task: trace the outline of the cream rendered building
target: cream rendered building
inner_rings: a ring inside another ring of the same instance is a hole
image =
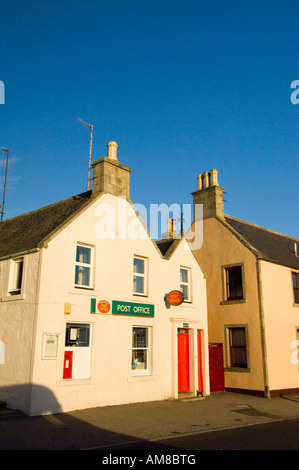
[[[264,396],[268,398],[284,394],[299,394],[299,357],[298,353],[299,337],[299,240],[229,216],[224,215],[223,188],[219,186],[216,169],[198,176],[198,188],[193,194],[194,204],[203,204],[203,246],[194,252],[207,281],[210,369],[210,391],[227,390]]]
[[[183,393],[193,396],[209,394],[208,346],[206,284],[203,274],[184,237],[165,240],[160,243],[153,241],[129,199],[129,185],[130,169],[117,161],[116,142],[108,143],[108,156],[93,162],[93,189],[88,192],[3,222],[0,227],[0,345],[0,400],[31,415],[62,412],[91,407],[177,398]],[[184,301],[179,305],[170,305],[168,294],[173,290],[184,291]]]

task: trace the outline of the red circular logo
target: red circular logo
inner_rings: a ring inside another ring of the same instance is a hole
[[[99,312],[103,313],[107,313],[110,309],[110,303],[107,301],[103,300],[98,303],[98,308]]]
[[[177,290],[174,290],[170,292],[167,297],[167,300],[170,305],[177,306],[181,304],[184,300],[184,296],[182,292]]]

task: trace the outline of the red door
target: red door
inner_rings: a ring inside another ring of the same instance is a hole
[[[198,391],[199,393],[203,393],[203,382],[202,363],[202,345],[201,330],[197,330],[197,344],[198,364]]]
[[[190,386],[189,377],[189,338],[188,329],[179,329],[178,332],[178,392],[185,392],[189,391]]]
[[[225,391],[224,381],[224,377],[223,354],[223,347],[222,343],[209,343],[209,362],[210,384],[210,392],[220,391]]]

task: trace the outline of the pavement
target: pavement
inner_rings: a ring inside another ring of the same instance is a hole
[[[246,395],[227,392],[218,392],[202,398],[170,400],[102,407],[74,411],[67,413],[34,417],[25,416],[12,410],[0,410],[0,450],[106,450],[125,447],[127,449],[139,442],[158,443],[165,439],[220,430],[270,423],[285,420],[297,420],[299,433],[299,395],[285,396],[268,399]]]

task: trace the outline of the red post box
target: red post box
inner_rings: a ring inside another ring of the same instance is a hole
[[[63,377],[63,379],[71,379],[72,377],[72,369],[73,355],[73,351],[65,351],[64,358]]]

